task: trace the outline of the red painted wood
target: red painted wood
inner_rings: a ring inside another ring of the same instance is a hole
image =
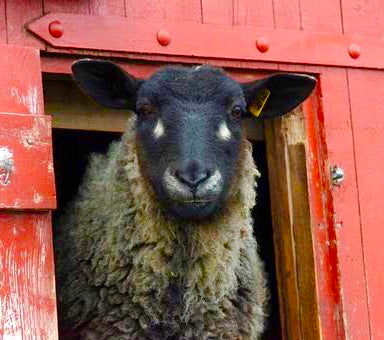
[[[275,27],[278,29],[292,29],[297,30],[301,29],[300,5],[300,1],[284,0],[273,0],[274,9],[274,13]]]
[[[384,339],[384,296],[382,290],[384,282],[384,234],[383,230],[384,218],[382,211],[384,204],[384,164],[382,160],[384,156],[384,117],[382,113],[384,93],[384,72],[363,70],[350,70],[348,74],[351,104],[352,118],[355,143],[357,177],[360,202],[362,237],[364,253],[370,321],[372,339]]]
[[[315,257],[316,279],[316,283],[319,306],[318,305],[321,334],[323,339],[345,339],[344,328],[342,317],[342,304],[339,287],[337,247],[336,238],[332,217],[332,199],[330,188],[329,174],[326,159],[326,151],[323,121],[323,114],[320,99],[321,93],[319,89],[317,94],[303,104],[303,111],[305,115],[308,148],[307,150],[308,184],[310,204],[311,220],[313,235],[313,243]]]
[[[381,38],[383,37],[384,27],[384,23],[383,19],[384,15],[384,8],[383,1],[379,0],[341,0],[342,7],[344,28],[345,33],[355,35],[363,35]]]
[[[82,14],[89,14],[89,2],[94,0],[67,0],[63,1],[57,0],[42,0],[44,5],[44,13],[55,12],[73,13]],[[13,0],[8,0],[11,1]]]
[[[200,0],[186,0],[182,1],[176,0],[147,0],[141,1],[129,0],[125,0],[126,14],[126,18],[137,19],[147,21],[158,20],[158,19],[183,22],[185,21],[202,22]]]
[[[202,16],[202,22],[205,24],[220,24],[233,25],[233,0],[201,0]]]
[[[36,115],[44,113],[42,91],[41,68],[38,50],[28,48],[5,45],[1,45],[0,66],[0,70],[3,70],[0,79],[0,112],[29,113]]]
[[[251,26],[267,28],[274,28],[273,4],[273,0],[267,0],[259,2],[252,0],[233,0],[233,24],[239,26]],[[278,69],[278,64],[270,62],[272,63],[263,63],[259,68],[274,70]]]
[[[51,230],[51,218],[50,213],[22,213],[0,212],[0,224],[1,228],[0,245],[0,339],[28,339],[51,340],[58,339],[57,330],[56,302],[55,293],[54,269]]]
[[[6,6],[7,29],[8,43],[13,44],[32,47],[44,49],[45,45],[44,43],[36,39],[31,33],[26,30],[25,25],[28,22],[42,15],[43,13],[42,1],[38,0],[20,0],[16,1],[12,0],[6,0]]]
[[[6,21],[5,4],[5,0],[0,0],[0,43],[6,43],[7,41],[7,32]]]
[[[0,111],[13,112],[6,114],[0,114],[0,153],[3,162],[5,149],[14,155],[9,185],[4,185],[4,161],[0,167],[0,229],[0,339],[31,339],[54,340],[58,339],[52,237],[51,216],[49,212],[18,212],[6,210],[5,208],[41,208],[45,210],[55,207],[52,198],[54,189],[53,182],[50,128],[46,123],[48,119],[43,113],[42,83],[39,51],[15,46],[3,45],[0,60],[0,71],[2,75],[0,82]],[[33,195],[28,198],[26,194]]]
[[[384,41],[380,39],[284,30],[272,30],[249,27],[187,23],[180,24],[175,22],[148,22],[117,17],[100,17],[58,13],[50,13],[30,24],[29,29],[55,47],[143,53],[166,55],[193,56],[242,60],[277,61],[277,62],[350,66],[355,67],[365,67],[384,68]],[[51,36],[47,29],[50,22],[57,19],[64,25],[64,35],[58,39]],[[270,49],[266,54],[258,51],[255,45],[256,40],[260,35],[265,36],[270,42]],[[172,43],[167,46],[161,46],[157,40],[157,33],[161,28],[170,32]],[[360,45],[362,52],[360,58],[356,59],[351,58],[348,52],[348,47],[353,43]]]
[[[0,209],[56,209],[55,196],[55,191],[53,167],[51,141],[51,118],[47,116],[38,116],[0,113]],[[12,153],[12,168],[7,174],[1,165],[2,159]],[[10,178],[6,181],[4,180],[5,176]]]
[[[340,2],[335,0],[300,0],[301,20],[301,25],[302,29],[306,31],[321,32],[333,33],[337,34],[342,32],[342,16],[340,6]],[[327,46],[325,46],[324,53],[327,53]]]
[[[233,25],[245,25],[269,28],[274,28],[273,5],[272,0],[259,1],[247,0],[233,0]]]
[[[125,16],[125,5],[124,0],[90,0],[89,5],[89,6],[90,15],[95,15],[106,16],[110,15],[117,16]]]
[[[320,80],[324,118],[324,127],[326,136],[328,153],[328,166],[337,165],[344,169],[346,176],[344,182],[338,187],[332,187],[334,214],[334,225],[336,230],[339,259],[339,273],[344,312],[346,338],[352,340],[369,339],[369,318],[367,305],[366,286],[364,267],[364,261],[361,236],[358,195],[354,157],[354,144],[352,130],[352,123],[350,114],[348,84],[346,70],[333,68],[323,69]]]

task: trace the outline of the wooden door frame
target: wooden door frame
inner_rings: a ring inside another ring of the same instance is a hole
[[[284,339],[344,339],[344,329],[343,309],[340,295],[339,266],[333,217],[332,189],[329,174],[329,164],[325,140],[321,86],[317,87],[316,93],[291,115],[285,118],[266,121],[264,130],[267,147],[275,246],[276,250],[276,267],[278,280],[281,321]],[[148,63],[118,59],[117,61],[122,67],[136,76],[143,78],[147,77],[164,64],[160,63]],[[266,64],[264,69],[259,64],[257,70],[239,68],[239,63],[227,64],[229,72],[234,78],[244,81],[276,71]],[[75,57],[61,57],[56,59],[44,56],[42,60],[46,73],[57,74],[68,74],[70,64]],[[294,72],[308,72],[317,76],[321,83],[322,74],[319,70],[304,66],[295,66]],[[293,66],[287,65],[288,72]],[[114,131],[122,131],[120,127]],[[52,125],[55,127],[55,118]]]

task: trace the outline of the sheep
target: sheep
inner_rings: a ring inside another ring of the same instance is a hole
[[[104,106],[133,111],[121,140],[112,144],[106,154],[92,156],[78,194],[61,219],[56,244],[60,329],[70,339],[260,339],[265,325],[268,290],[263,265],[258,255],[251,214],[256,198],[255,179],[259,174],[253,160],[251,144],[245,139],[241,121],[253,111],[260,114],[259,118],[278,116],[289,112],[309,96],[316,83],[312,76],[293,74],[276,74],[261,80],[240,84],[226,75],[222,70],[206,65],[195,68],[169,66],[160,70],[147,80],[139,80],[126,73],[112,62],[86,59],[75,62],[72,67],[74,77],[83,91]]]

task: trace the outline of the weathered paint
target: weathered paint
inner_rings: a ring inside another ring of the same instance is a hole
[[[0,147],[0,185],[5,186],[9,185],[11,180],[11,175],[13,171],[13,151],[6,147]]]
[[[46,340],[57,339],[57,331],[56,308],[54,276],[52,275],[54,271],[53,254],[51,232],[51,217],[49,213],[11,213],[0,212],[0,227],[1,231],[0,242],[0,339],[17,339]]]
[[[55,194],[52,157],[50,117],[44,116],[42,92],[41,69],[38,51],[33,49],[5,45],[1,46],[0,67],[1,74],[0,81],[0,339],[58,340],[55,288],[51,217],[49,210],[55,208]]]
[[[9,150],[7,154],[12,153],[12,168],[8,171],[9,177],[6,185],[0,185],[0,209],[55,209],[55,197],[54,174],[48,169],[52,169],[51,124],[51,119],[47,116],[43,116],[12,114],[0,113],[0,152],[0,156],[6,156],[5,150]],[[0,165],[0,177],[1,175],[1,163]]]

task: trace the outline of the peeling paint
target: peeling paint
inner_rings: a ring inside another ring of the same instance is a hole
[[[37,204],[41,203],[43,200],[43,196],[37,192],[34,192],[33,197],[33,202]]]
[[[27,94],[23,94],[19,92],[19,89],[15,87],[11,87],[11,96],[15,98],[18,104],[25,106],[28,110],[30,112],[33,114],[38,114],[39,112],[38,99],[38,90],[36,86],[30,86],[27,91]]]
[[[9,148],[5,147],[0,147],[0,185],[5,186],[9,185],[10,183],[11,178],[11,174],[13,171],[13,153]]]

